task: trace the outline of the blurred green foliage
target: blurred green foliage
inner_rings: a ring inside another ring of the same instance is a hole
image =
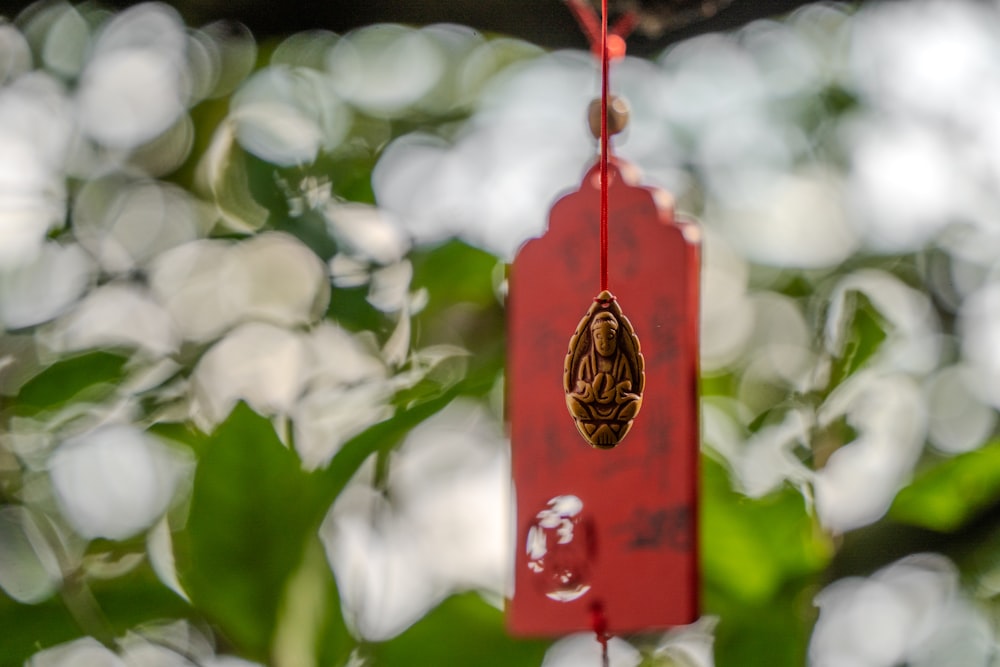
[[[122,637],[156,621],[184,619],[215,642],[214,651],[278,667],[384,665],[475,665],[485,667],[540,665],[552,642],[514,639],[505,634],[501,610],[478,592],[454,592],[396,637],[374,642],[354,635],[317,531],[331,507],[362,468],[375,462],[377,491],[387,497],[391,457],[409,434],[461,398],[489,406],[502,391],[504,364],[503,262],[494,255],[454,237],[409,248],[396,263],[352,256],[361,279],[334,283],[316,321],[278,322],[295,335],[307,336],[322,324],[334,323],[381,363],[386,375],[385,415],[349,434],[323,464],[305,470],[288,413],[256,407],[244,395],[223,421],[202,430],[183,407],[215,340],[188,340],[154,361],[123,344],[8,360],[20,375],[0,405],[0,505],[31,508],[41,517],[35,541],[52,551],[58,582],[38,600],[0,594],[0,667],[22,665],[38,652],[89,634],[117,651]],[[912,480],[906,478],[885,519],[844,536],[822,527],[808,484],[788,474],[765,493],[745,494],[733,454],[707,447],[701,471],[700,544],[704,614],[716,617],[715,665],[804,665],[817,614],[813,598],[839,574],[870,574],[888,558],[932,548],[954,556],[968,582],[995,577],[1000,477],[1000,443],[992,440],[977,449],[953,456],[921,450]],[[346,140],[306,165],[275,165],[226,137],[231,90],[197,101],[189,112],[196,130],[190,155],[162,178],[195,195],[212,210],[210,237],[235,241],[275,232],[290,234],[329,268],[349,251],[351,242],[334,232],[322,205],[301,205],[304,188],[328,186],[323,203],[375,205],[372,173],[391,141],[414,131],[452,137],[473,112],[474,101],[442,110],[413,108],[388,119],[354,108]],[[73,429],[123,416],[142,430],[190,451],[196,463],[192,477],[163,515],[158,547],[152,546],[156,529],[122,540],[74,536],[39,457],[48,456]],[[857,288],[844,296],[839,347],[827,341],[831,287],[859,267],[847,264],[820,272],[751,278],[751,285],[806,314],[825,382],[805,390],[775,381],[748,390],[762,405],[756,413],[733,406],[749,374],[747,358],[705,376],[701,390],[738,421],[741,445],[799,409],[816,411],[839,390],[873,366],[899,328],[878,301]],[[792,468],[816,472],[859,435],[847,415],[809,424],[811,440],[781,451]],[[862,102],[833,84],[820,91],[801,124],[817,133],[831,117],[853,113]],[[919,277],[920,252],[902,256],[860,260],[917,293],[931,292]],[[373,304],[372,283],[383,264],[411,269],[401,302],[382,309]],[[154,270],[143,265],[128,272],[96,271],[95,284],[147,288]],[[45,329],[41,323],[4,332],[0,346]],[[71,214],[66,227],[50,233],[57,242],[72,243],[76,222]],[[525,47],[522,56],[499,58],[491,77],[535,53]],[[221,156],[208,176],[198,176],[205,155],[215,147]],[[955,335],[955,324],[935,301],[947,334]],[[841,160],[834,149],[815,146],[832,165]],[[264,45],[256,65],[263,68],[274,45]],[[422,361],[425,351],[436,350],[445,360]],[[71,200],[82,184],[67,175]],[[637,637],[637,645],[655,644],[656,638]],[[400,359],[388,351],[402,339]],[[986,602],[995,605],[994,588],[987,588]],[[315,388],[303,384],[296,399]],[[105,15],[87,14],[97,24]]]

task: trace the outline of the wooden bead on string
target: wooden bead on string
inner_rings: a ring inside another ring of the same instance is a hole
[[[608,131],[611,136],[623,131],[628,124],[630,108],[626,100],[619,96],[611,95],[608,106]],[[595,98],[588,107],[588,124],[591,132],[595,139],[599,139],[601,134],[601,98]]]

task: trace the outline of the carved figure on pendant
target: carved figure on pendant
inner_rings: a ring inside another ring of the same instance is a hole
[[[636,334],[613,296],[607,291],[602,291],[579,324],[570,342],[564,366],[564,385],[567,407],[581,435],[592,445],[599,448],[613,448],[626,436],[641,406],[644,383],[644,362]]]

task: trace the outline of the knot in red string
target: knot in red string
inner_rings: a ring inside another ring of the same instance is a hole
[[[602,602],[596,601],[590,605],[589,611],[592,629],[595,633],[596,638],[602,648],[602,664],[607,667],[609,659],[608,652],[608,644],[610,637],[607,632],[608,623],[604,612]]]
[[[585,0],[565,0],[588,40],[592,52],[596,58],[601,59],[601,22],[592,6]],[[638,16],[634,11],[630,10],[620,16],[618,20],[608,31],[607,46],[609,60],[620,60],[626,55],[626,39],[636,26],[638,21]]]

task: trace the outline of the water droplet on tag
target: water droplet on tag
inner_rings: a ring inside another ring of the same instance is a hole
[[[556,601],[567,602],[578,599],[590,591],[589,568],[595,550],[591,522],[584,513],[582,500],[575,495],[562,495],[551,499],[545,508],[537,513],[527,533],[526,550],[528,557],[527,567],[534,575],[536,584],[547,597]]]

